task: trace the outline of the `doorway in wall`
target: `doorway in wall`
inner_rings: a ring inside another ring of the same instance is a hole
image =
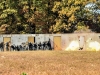
[[[28,42],[35,43],[35,37],[31,36],[28,37]]]
[[[61,36],[54,36],[54,50],[61,50]]]
[[[10,51],[11,38],[12,37],[5,37],[3,38],[4,44],[4,51]],[[8,46],[7,44],[8,42]]]

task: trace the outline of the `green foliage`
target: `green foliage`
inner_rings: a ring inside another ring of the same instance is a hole
[[[4,29],[6,30],[3,30],[3,33],[14,34],[24,34],[33,33],[31,34],[38,33],[71,33],[78,29],[79,23],[83,23],[84,24],[80,24],[82,28],[83,27],[87,27],[93,31],[100,32],[100,19],[99,14],[92,12],[91,11],[89,8],[85,8],[86,5],[90,3],[93,3],[97,5],[96,7],[91,10],[93,11],[99,9],[100,9],[100,2],[95,0],[1,0],[0,3],[0,28],[4,24],[10,25]],[[1,29],[0,31],[2,31]]]
[[[60,31],[62,33],[68,33],[66,32],[70,33],[74,32],[77,28],[78,30],[77,25],[83,21],[84,23],[84,25],[88,26],[87,25],[85,22],[86,21],[87,21],[91,18],[93,19],[91,15],[91,17],[87,15],[85,15],[91,13],[89,12],[87,13],[86,9],[85,11],[85,5],[91,2],[95,2],[95,0],[87,1],[89,0],[63,0],[61,1],[56,1],[54,2],[54,6],[52,10],[54,13],[58,14],[58,15],[55,21],[56,22],[50,30],[54,32],[59,32]],[[82,23],[81,25],[83,25]]]
[[[27,75],[27,74],[23,72],[21,75]]]

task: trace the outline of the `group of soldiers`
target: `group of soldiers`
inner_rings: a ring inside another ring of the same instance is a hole
[[[28,43],[29,50],[52,50],[51,44],[50,41],[48,41],[41,43],[41,42],[37,44],[38,43],[31,44],[33,43]]]
[[[7,52],[8,51],[20,51],[24,50],[22,51],[27,50],[52,50],[50,39],[48,40],[50,41],[46,41],[41,43],[42,42],[38,43],[30,43],[32,42],[24,43],[20,44],[22,45],[18,45],[12,44],[12,46],[10,41],[5,43],[4,45],[4,42],[1,42],[0,45],[0,50],[3,51],[4,51],[5,48]]]
[[[11,42],[10,41],[5,43],[3,42],[1,42],[0,45],[0,50],[3,51],[4,51],[5,48],[7,51],[10,50],[10,46]]]

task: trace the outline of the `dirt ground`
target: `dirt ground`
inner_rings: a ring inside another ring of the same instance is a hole
[[[99,52],[91,51],[22,51],[16,52],[18,51],[14,51],[10,52],[0,52],[0,75],[26,75],[24,74],[29,75],[100,75],[100,52],[98,51]]]

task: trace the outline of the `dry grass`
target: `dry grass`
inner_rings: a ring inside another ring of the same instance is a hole
[[[27,51],[23,52],[0,52],[0,75],[22,75],[23,72],[27,74],[28,75],[100,75],[100,52],[98,51],[99,52],[95,52],[89,51],[91,52],[81,51],[71,51],[73,52],[69,51]]]

